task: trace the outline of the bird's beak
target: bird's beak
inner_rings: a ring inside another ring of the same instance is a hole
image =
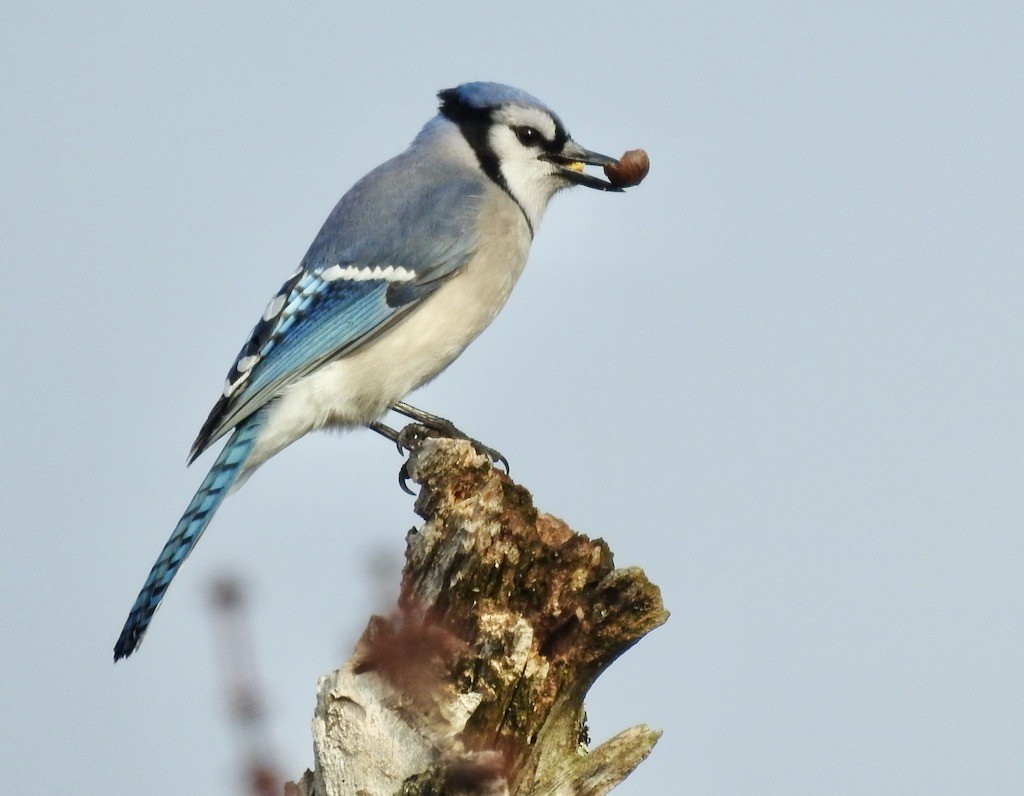
[[[559,174],[569,182],[604,191],[621,192],[624,188],[614,185],[610,182],[584,172],[584,165],[604,166],[619,163],[616,159],[584,149],[570,138],[560,153],[548,153],[540,157],[560,166]]]

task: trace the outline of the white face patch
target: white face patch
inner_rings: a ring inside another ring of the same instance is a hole
[[[525,213],[531,226],[536,228],[551,197],[569,184],[558,176],[559,166],[541,158],[545,150],[539,145],[526,145],[519,140],[517,129],[530,128],[536,130],[547,145],[559,138],[559,126],[551,114],[540,108],[509,104],[492,111],[492,123],[488,132],[488,143],[498,162],[498,167],[508,190]]]
[[[381,280],[389,282],[403,282],[410,281],[416,277],[415,272],[400,266],[391,266],[359,267],[351,265],[342,267],[339,263],[322,271],[319,275],[324,282],[330,282],[339,280],[354,281],[360,281]]]
[[[532,227],[536,229],[551,197],[559,190],[567,186],[566,182],[556,176],[558,166],[539,157],[543,150],[536,147],[527,147],[520,143],[513,130],[503,125],[495,125],[489,131],[489,143],[498,159],[498,166],[509,191],[525,212]]]
[[[509,105],[498,109],[492,114],[495,123],[511,127],[531,127],[535,129],[548,141],[554,140],[557,131],[555,123],[551,116],[538,108]]]

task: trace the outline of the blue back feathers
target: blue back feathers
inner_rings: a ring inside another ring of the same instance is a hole
[[[282,388],[337,357],[353,353],[392,325],[457,271],[475,251],[477,204],[485,188],[479,176],[464,166],[433,159],[415,146],[382,165],[355,184],[331,212],[295,274],[286,281],[240,351],[228,375],[226,393],[219,398],[191,449],[190,462],[239,422],[271,400]],[[398,268],[413,273],[414,279],[323,279],[335,267],[363,270]]]

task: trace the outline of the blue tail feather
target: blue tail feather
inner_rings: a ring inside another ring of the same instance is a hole
[[[220,504],[237,480],[254,447],[265,416],[265,412],[257,412],[238,426],[214,463],[162,550],[132,608],[114,648],[114,661],[129,656],[138,648],[144,634],[172,579],[205,530]]]

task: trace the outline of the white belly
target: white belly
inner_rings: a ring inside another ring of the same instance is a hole
[[[470,261],[407,317],[363,349],[327,364],[287,388],[274,406],[245,469],[249,471],[309,431],[317,428],[365,425],[379,418],[395,403],[439,374],[487,327],[506,302],[525,265],[531,237],[521,211],[498,190],[488,196],[495,212],[483,214],[495,222],[489,229],[481,229],[480,239],[487,242],[480,246]]]

